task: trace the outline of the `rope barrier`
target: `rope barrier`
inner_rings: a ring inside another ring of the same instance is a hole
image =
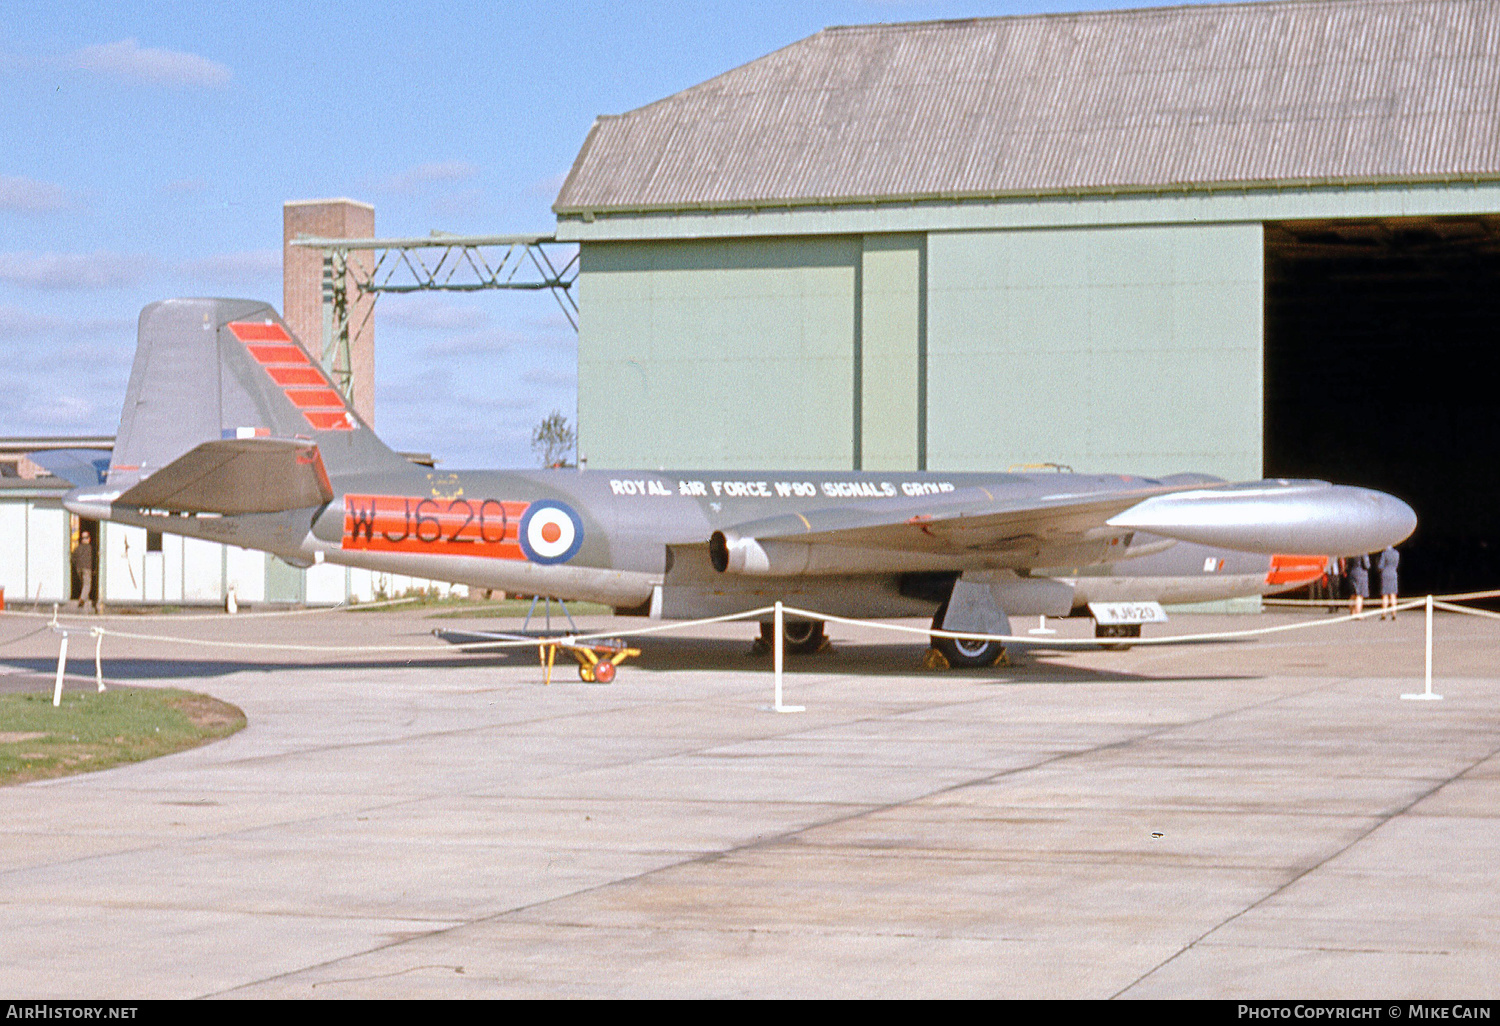
[[[174,636],[120,631],[100,626],[94,628],[100,636],[202,647],[238,648],[263,651],[313,652],[432,653],[527,647],[548,644],[570,645],[609,638],[636,637],[721,623],[754,619],[775,611],[774,605],[731,614],[630,629],[456,643],[451,645],[320,645],[186,638]],[[1045,648],[1074,647],[1157,646],[1227,640],[1331,626],[1422,607],[1426,598],[1407,600],[1390,609],[1371,608],[1360,613],[1303,622],[1237,630],[1147,638],[1049,638],[1043,641],[1034,636],[952,631],[844,617],[788,605],[782,607],[785,614],[834,623],[923,636],[995,642]],[[1458,606],[1434,598],[1434,607],[1500,620],[1500,614]]]
[[[829,621],[873,628],[966,640],[993,641],[1047,648],[1060,647],[1153,646],[1223,640],[1322,627],[1369,618],[1391,612],[1372,608],[1365,612],[1324,619],[1252,629],[1149,638],[1091,638],[1079,639],[1053,638],[1043,641],[1028,635],[996,635],[929,629],[845,618],[803,610],[788,606],[786,612]],[[1414,599],[1398,605],[1395,610],[1413,609],[1424,604],[1426,599]]]
[[[350,604],[345,601],[332,606],[229,614],[225,612],[204,614],[152,613],[98,613],[70,612],[63,608],[55,609],[53,613],[0,610],[0,617],[8,616],[46,618],[50,621],[61,619],[70,621],[107,619],[144,620],[169,620],[173,622],[212,620],[233,620],[296,616],[354,610],[368,610],[421,601],[423,597],[418,596],[371,603]]]
[[[781,628],[785,615],[899,633],[1054,649],[1183,645],[1246,638],[1336,625],[1423,607],[1427,618],[1426,693],[1401,697],[1440,699],[1431,692],[1432,611],[1436,609],[1500,621],[1500,613],[1474,609],[1432,596],[1404,601],[1389,609],[1372,608],[1360,613],[1265,627],[1148,638],[1049,638],[1043,641],[1034,636],[953,631],[849,618],[779,603],[735,613],[633,629],[522,638],[508,638],[443,645],[320,645],[204,639],[119,631],[95,624],[88,631],[96,641],[95,663],[98,688],[103,691],[101,650],[104,637],[190,646],[270,651],[333,653],[445,653],[537,647],[544,660],[559,647],[581,647],[584,642],[685,630],[702,626],[761,618],[770,613],[776,626],[774,651],[775,701],[769,708],[778,712],[798,712],[804,708],[782,704],[783,637]],[[56,610],[48,627],[62,636],[53,702],[59,705],[70,629],[59,622]],[[1500,596],[1498,592],[1468,593],[1477,598]],[[41,632],[42,628],[13,641]]]
[[[1458,613],[1492,619],[1500,619],[1500,613],[1461,606],[1434,598],[1433,603],[1434,607]]]
[[[1294,607],[1323,607],[1347,604],[1349,600],[1345,598],[1307,599],[1296,599],[1273,597],[1263,597],[1262,605]],[[1500,597],[1500,589],[1432,596],[1435,602],[1456,602]]]
[[[743,612],[689,621],[681,621],[627,631],[612,630],[590,633],[458,643],[454,645],[392,645],[384,646],[316,645],[237,641],[218,639],[192,639],[118,631],[102,627],[96,628],[100,634],[113,637],[211,647],[243,648],[255,650],[331,652],[423,652],[436,653],[479,649],[527,647],[551,644],[571,645],[581,641],[628,636],[632,637],[719,623],[754,618],[773,611],[773,605]]]

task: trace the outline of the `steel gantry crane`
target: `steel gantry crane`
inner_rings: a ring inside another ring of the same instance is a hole
[[[347,400],[354,400],[350,340],[358,336],[373,315],[374,301],[382,293],[404,293],[425,291],[550,290],[573,329],[577,330],[578,304],[571,288],[578,274],[579,252],[575,244],[558,243],[554,235],[460,235],[434,231],[427,237],[381,239],[367,238],[324,238],[299,235],[290,245],[323,250],[321,362]],[[370,296],[358,325],[351,327],[351,313],[360,296]],[[351,259],[351,253],[370,253],[367,259]],[[348,293],[351,283],[356,294],[353,304]]]

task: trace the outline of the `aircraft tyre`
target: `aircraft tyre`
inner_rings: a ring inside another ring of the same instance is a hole
[[[1141,634],[1141,624],[1099,624],[1095,623],[1095,638],[1139,638]],[[1100,646],[1113,651],[1122,651],[1130,649],[1131,645],[1126,642]]]
[[[930,638],[931,645],[941,653],[953,668],[972,668],[993,666],[1003,658],[1005,653],[1004,645],[998,642],[951,638],[934,636]],[[932,624],[932,630],[940,630],[948,606],[946,602],[936,611]]]
[[[815,620],[800,620],[784,619],[783,624],[783,645],[786,652],[802,655],[817,653],[826,645],[825,625],[823,621]],[[760,639],[757,647],[763,645],[766,651],[772,651],[774,646],[774,622],[761,622],[760,627]]]

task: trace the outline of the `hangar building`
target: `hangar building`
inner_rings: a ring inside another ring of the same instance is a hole
[[[1412,589],[1500,581],[1500,552],[1486,555],[1500,483],[1492,457],[1500,291],[1500,0],[1285,0],[1279,2],[831,28],[652,105],[596,121],[555,203],[558,239],[580,242],[579,439],[590,468],[650,466],[976,470],[1049,462],[1089,471],[1326,477],[1384,488],[1410,500],[1424,520],[1402,570]]]

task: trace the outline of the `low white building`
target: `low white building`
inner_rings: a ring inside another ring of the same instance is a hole
[[[76,598],[81,582],[72,572],[71,557],[84,528],[96,537],[96,593],[106,606],[165,605],[224,605],[232,592],[238,604],[321,605],[376,601],[420,591],[467,595],[467,586],[326,564],[300,569],[266,553],[122,525],[81,520],[63,508],[61,499],[73,485],[61,478],[52,476],[23,455],[45,449],[91,449],[106,458],[110,439],[27,438],[0,440],[0,587],[9,608],[65,602]]]
[[[25,603],[37,604],[64,601],[72,591],[70,564],[72,517],[61,506],[61,496],[72,486],[56,478],[35,478],[5,475],[0,477],[0,593],[8,607],[15,608]]]
[[[106,605],[223,605],[232,591],[238,604],[334,605],[399,597],[415,591],[435,590],[439,595],[467,594],[467,587],[400,575],[378,573],[326,563],[301,569],[263,552],[106,522],[100,526],[99,570],[100,592]]]

